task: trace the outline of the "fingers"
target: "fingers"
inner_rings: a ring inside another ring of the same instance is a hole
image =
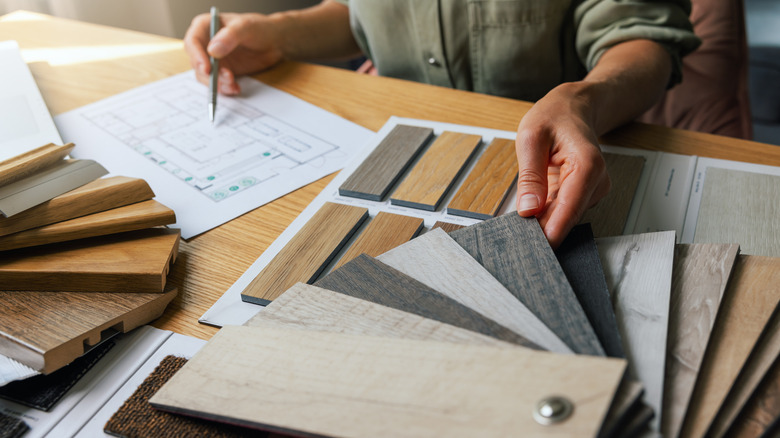
[[[516,149],[518,164],[518,175],[516,207],[519,214],[525,217],[535,216],[543,211],[547,197],[547,186],[548,168],[551,140],[549,133],[542,129],[524,129],[522,122],[516,140]]]
[[[209,34],[210,14],[200,14],[194,18],[184,37],[184,46],[190,60],[190,64],[194,70],[199,81],[207,84],[210,71],[209,57],[206,51],[206,47],[209,41]]]
[[[222,14],[221,19],[228,24],[215,34],[214,38],[210,38],[210,14],[201,14],[194,18],[185,36],[185,48],[198,81],[207,85],[210,79],[211,67],[209,56],[213,56],[218,59],[227,55],[237,48],[239,44],[235,30],[236,24],[231,27],[231,23],[243,20],[232,20],[237,16],[233,14]],[[230,95],[236,95],[240,93],[240,88],[237,82],[229,61],[222,60],[219,67],[218,86],[218,91],[223,94]]]

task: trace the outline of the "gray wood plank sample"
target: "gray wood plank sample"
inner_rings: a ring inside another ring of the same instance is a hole
[[[361,198],[381,202],[433,135],[433,130],[429,128],[401,125],[397,125],[379,144],[360,165],[342,184],[339,188],[339,195]]]
[[[342,293],[359,298],[473,331],[515,344],[537,349],[540,348],[530,341],[505,327],[448,297],[430,288],[416,280],[366,255],[361,255],[317,281],[316,286]]]
[[[609,193],[597,204],[585,212],[581,223],[591,223],[594,236],[599,237],[604,237],[622,235],[645,162],[645,158],[640,156],[603,153],[608,173],[612,183],[612,187]]]
[[[536,219],[532,218],[522,218],[514,212],[451,232],[449,235],[492,275],[526,306],[577,354],[604,355],[604,351],[595,333],[565,276]]]

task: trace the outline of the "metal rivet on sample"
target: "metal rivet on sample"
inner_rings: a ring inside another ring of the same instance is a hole
[[[548,425],[559,423],[569,417],[573,410],[573,405],[567,398],[556,396],[552,396],[541,400],[536,405],[533,412],[533,417],[539,424]]]
[[[428,60],[427,60],[430,65],[434,66],[438,66],[439,64],[435,57],[429,57]]]

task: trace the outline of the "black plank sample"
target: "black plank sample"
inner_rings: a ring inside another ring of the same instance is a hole
[[[30,428],[24,421],[16,417],[0,413],[0,438],[18,438],[23,436]]]

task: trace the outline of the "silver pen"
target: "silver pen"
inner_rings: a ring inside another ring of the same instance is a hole
[[[212,124],[214,123],[215,117],[218,86],[218,77],[219,61],[215,58],[209,55],[210,64],[211,68],[209,86],[210,99],[208,104],[209,110],[209,117]],[[210,39],[214,39],[213,38],[219,29],[219,13],[217,7],[211,7],[210,14],[211,14],[210,31]]]

